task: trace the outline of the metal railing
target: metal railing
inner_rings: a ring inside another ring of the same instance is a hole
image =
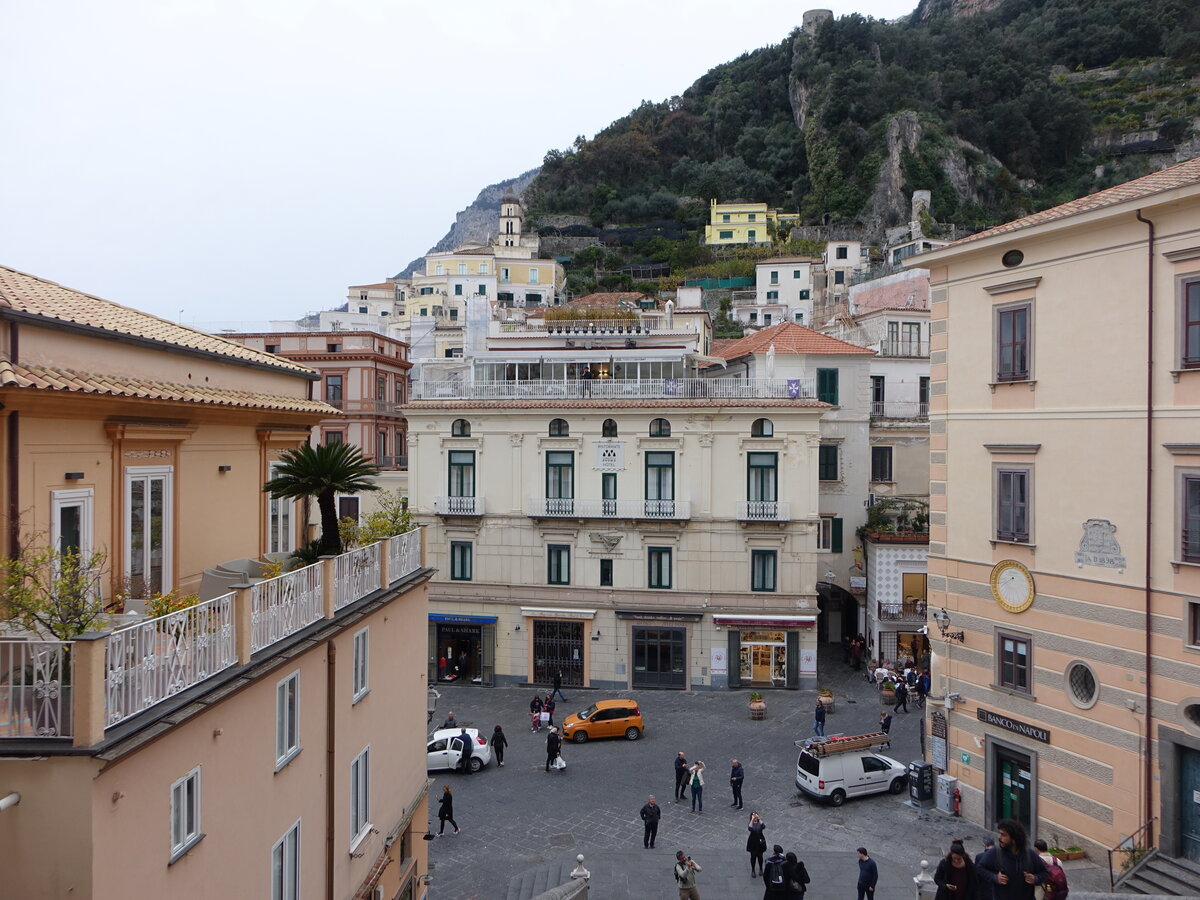
[[[106,725],[112,726],[169,697],[204,681],[238,662],[233,614],[235,593],[230,593],[186,609],[112,632],[106,637]]]
[[[1144,824],[1114,847],[1107,851],[1111,887],[1115,888],[1118,882],[1130,876],[1139,865],[1151,858],[1157,848],[1154,842],[1154,825],[1157,820],[1156,816]]]
[[[391,400],[365,399],[343,400],[337,407],[348,413],[366,413],[370,414],[402,416],[403,414],[400,410],[401,401]]]
[[[715,377],[710,378],[614,379],[572,379],[509,381],[468,381],[448,380],[416,382],[413,386],[412,400],[468,399],[472,400],[553,399],[575,398],[590,399],[815,399],[815,378],[785,379],[751,379]]]
[[[886,357],[913,358],[925,358],[929,356],[929,342],[899,339],[901,340],[885,340],[880,343],[879,355]]]
[[[374,458],[374,463],[380,468],[386,470],[406,470],[408,467],[408,455],[400,456],[379,456]]]
[[[334,609],[341,609],[380,588],[380,544],[377,542],[337,556],[334,561]]]
[[[736,518],[740,521],[790,521],[790,503],[777,501],[737,501],[736,506]]]
[[[438,515],[449,515],[482,516],[484,510],[483,497],[434,497],[434,513]]]
[[[669,520],[690,520],[690,500],[621,500],[558,498],[534,498],[526,501],[526,514],[530,517]]]
[[[877,621],[917,620],[926,622],[927,614],[927,601],[921,600],[909,600],[892,602],[880,600],[877,606]]]
[[[324,613],[322,563],[317,563],[253,585],[251,589],[252,602],[251,625],[251,651],[255,652],[289,636],[322,617]]]
[[[929,402],[911,401],[871,401],[870,418],[894,419],[927,420],[929,412]]]
[[[394,582],[410,574],[421,567],[420,530],[415,528],[408,532],[393,536],[389,543],[389,564],[388,569],[390,581]]]
[[[69,642],[33,640],[2,640],[0,644],[0,736],[8,738],[66,738],[72,736],[73,713],[72,694],[73,673]]]

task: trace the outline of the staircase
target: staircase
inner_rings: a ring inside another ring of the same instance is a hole
[[[1118,890],[1131,894],[1148,895],[1163,895],[1177,897],[1200,897],[1200,864],[1184,859],[1168,857],[1155,852],[1118,884]]]
[[[571,871],[575,868],[576,862],[573,856],[565,859],[552,860],[527,871],[513,879],[508,886],[505,900],[533,900],[544,893],[561,886],[574,884],[570,876]]]

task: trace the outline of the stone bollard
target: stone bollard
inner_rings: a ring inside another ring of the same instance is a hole
[[[929,862],[926,860],[921,860],[920,864],[921,870],[920,875],[914,876],[915,894],[917,900],[921,900],[922,896],[935,894],[937,890],[937,886],[929,872]]]
[[[584,854],[578,854],[576,858],[577,860],[577,865],[570,874],[571,879],[579,879],[590,880],[590,872],[584,866]]]

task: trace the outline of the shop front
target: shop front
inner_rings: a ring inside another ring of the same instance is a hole
[[[1050,744],[1050,732],[1041,726],[1013,719],[997,711],[980,708],[976,712],[977,719],[986,726],[986,772],[985,825],[992,828],[999,819],[1010,818],[1021,823],[1031,837],[1036,835],[1038,785],[1038,754],[1024,742],[1030,740]],[[995,733],[995,728],[1021,736],[1021,741],[1008,739]]]
[[[690,675],[688,663],[689,626],[701,620],[702,613],[616,610],[616,618],[625,624],[628,645],[631,649],[631,669],[628,683],[631,688],[671,689],[687,689],[690,685]]]
[[[528,669],[530,682],[537,684],[552,684],[556,673],[561,672],[563,686],[581,686],[589,684],[590,676],[587,648],[596,611],[564,608],[521,607],[521,614],[530,634]]]
[[[431,613],[429,617],[429,667],[428,676],[430,683],[463,683],[490,686],[494,684],[495,637],[496,617]]]
[[[728,616],[714,615],[714,624],[719,629],[726,629],[729,662],[728,687],[797,688],[815,687],[817,654],[816,635],[816,616]]]

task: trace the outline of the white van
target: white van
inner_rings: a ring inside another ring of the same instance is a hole
[[[897,795],[903,791],[907,783],[907,767],[889,757],[877,753],[872,749],[888,742],[888,735],[880,733],[843,738],[834,737],[820,742],[812,741],[796,742],[801,749],[797,762],[796,788],[817,799],[826,800],[834,806],[841,806],[847,798],[887,791]]]

